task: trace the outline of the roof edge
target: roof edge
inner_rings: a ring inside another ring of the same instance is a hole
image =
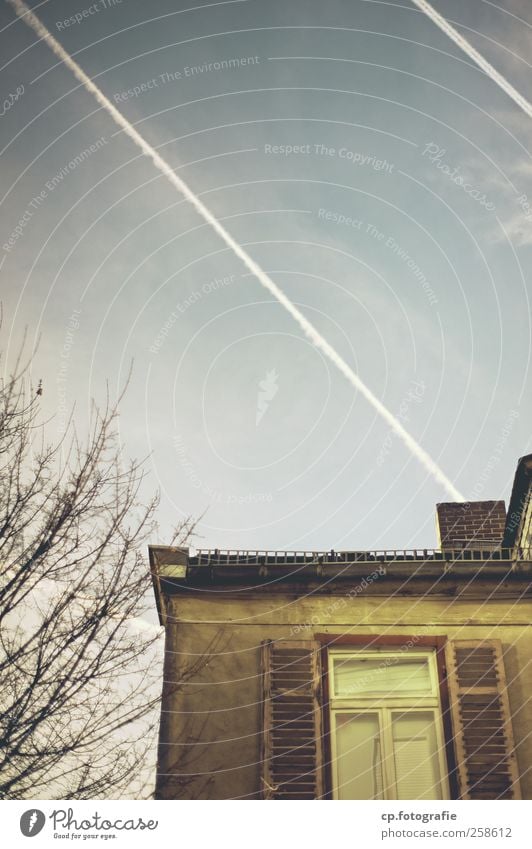
[[[506,525],[502,543],[504,547],[514,547],[521,526],[523,515],[523,511],[526,506],[532,477],[532,453],[519,458],[517,466],[507,513]]]

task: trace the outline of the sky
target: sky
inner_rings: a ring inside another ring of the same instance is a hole
[[[530,273],[532,269],[532,120],[410,1],[348,0],[230,0],[226,2],[50,2],[29,4],[49,30],[152,146],[158,151],[432,457],[467,499],[508,499],[517,459],[531,450],[530,341]],[[436,545],[435,504],[450,497],[230,250],[28,28],[4,2],[0,6],[1,105],[0,110],[0,278],[2,367],[8,369],[24,334],[36,351],[31,374],[43,384],[42,406],[51,436],[60,437],[71,410],[83,430],[91,399],[104,403],[107,385],[116,397],[133,371],[121,406],[120,431],[125,456],[146,457],[146,494],[161,487],[158,543],[165,545],[175,524],[186,515],[199,516],[197,548],[314,550],[428,547]],[[434,7],[526,97],[532,99],[532,10],[526,1],[435,0]]]

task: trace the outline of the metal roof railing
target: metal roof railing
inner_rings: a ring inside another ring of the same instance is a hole
[[[332,563],[340,564],[353,563],[395,562],[480,561],[499,561],[532,560],[532,549],[502,548],[487,548],[433,549],[409,549],[391,550],[387,549],[366,551],[287,551],[265,550],[235,550],[201,549],[190,555],[188,561],[190,566],[227,566],[300,564],[317,565]]]

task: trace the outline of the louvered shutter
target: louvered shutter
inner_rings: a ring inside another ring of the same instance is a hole
[[[459,786],[461,799],[520,799],[518,770],[515,753],[501,643],[497,640],[481,641],[460,640],[447,643],[446,649],[446,661],[453,732]]]
[[[322,725],[320,698],[321,679],[320,670],[320,644],[312,640],[287,640],[275,642],[269,641],[262,644],[263,705],[262,766],[262,791],[264,799],[317,799],[323,796]]]

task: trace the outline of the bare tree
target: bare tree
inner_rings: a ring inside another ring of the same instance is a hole
[[[42,387],[30,388],[27,369],[18,364],[14,375],[0,383],[0,735],[0,796],[6,799],[45,796],[52,798],[117,798],[140,779],[157,714],[160,684],[151,671],[160,655],[158,628],[145,625],[141,618],[149,600],[149,574],[145,556],[146,541],[153,531],[157,496],[143,502],[143,464],[133,461],[123,464],[117,432],[117,407],[108,403],[102,411],[93,406],[87,436],[79,438],[72,423],[63,439],[48,446],[40,411]],[[189,519],[175,531],[180,543],[194,530]]]

